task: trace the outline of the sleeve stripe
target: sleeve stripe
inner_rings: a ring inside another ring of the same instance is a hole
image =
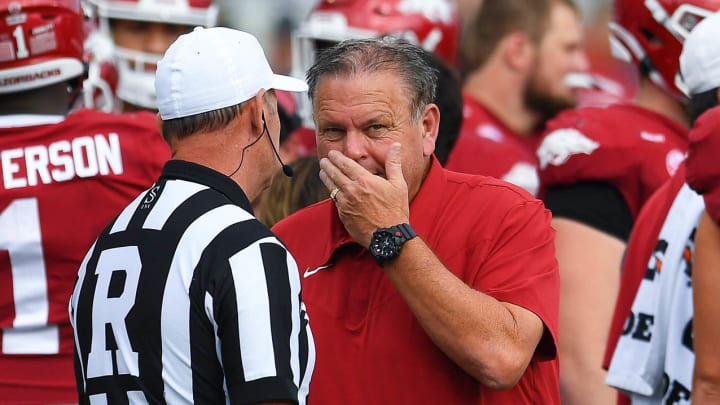
[[[290,289],[286,292],[291,301],[291,312],[289,315],[292,322],[292,330],[289,337],[290,341],[290,353],[291,369],[295,386],[300,387],[304,372],[304,367],[306,354],[302,345],[301,341],[304,336],[303,313],[300,306],[300,283],[298,273],[297,264],[292,256],[284,249],[285,255],[285,269],[289,284]]]
[[[309,324],[309,320],[304,303],[301,306],[301,318],[302,326],[298,338],[300,346],[300,353],[299,353],[301,368],[300,381],[298,385],[298,395],[299,405],[306,405],[309,392],[309,387],[311,378],[315,365],[315,344]]]
[[[251,381],[266,377],[276,376],[277,372],[274,359],[275,355],[272,336],[271,324],[270,301],[260,249],[261,240],[231,257],[230,261],[236,293],[239,334],[244,380]]]
[[[275,349],[275,361],[276,375],[293,380],[293,370],[297,370],[297,362],[292,360],[291,351],[293,331],[297,335],[298,326],[292,315],[300,313],[291,311],[299,309],[297,303],[295,303],[290,283],[287,262],[287,251],[272,238],[272,243],[261,244],[261,251],[264,268],[264,275],[267,285],[271,286],[268,291],[271,319],[272,342]]]

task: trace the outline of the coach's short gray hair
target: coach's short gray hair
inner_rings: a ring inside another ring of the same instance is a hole
[[[397,74],[410,95],[410,106],[413,122],[418,123],[423,111],[428,104],[432,103],[435,97],[437,78],[437,72],[424,61],[422,49],[403,39],[392,37],[346,40],[322,51],[314,65],[308,70],[306,77],[309,87],[308,95],[314,107],[316,86],[323,77],[330,75],[337,77],[342,76],[352,76],[362,73],[369,73],[389,71]]]

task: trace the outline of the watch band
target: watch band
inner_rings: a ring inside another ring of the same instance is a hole
[[[405,223],[402,223],[390,228],[392,229],[396,229],[400,231],[403,238],[407,241],[417,236],[417,235],[414,230],[409,224]]]

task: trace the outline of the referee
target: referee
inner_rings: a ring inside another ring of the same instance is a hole
[[[102,232],[82,263],[69,307],[75,342],[75,371],[81,404],[204,404],[305,403],[315,358],[314,344],[301,298],[297,266],[292,256],[271,232],[254,218],[250,202],[262,192],[279,166],[274,150],[280,131],[275,90],[306,91],[303,81],[273,74],[258,41],[250,34],[226,28],[198,29],[177,39],[157,65],[156,89],[164,136],[174,155],[155,184],[126,207]]]

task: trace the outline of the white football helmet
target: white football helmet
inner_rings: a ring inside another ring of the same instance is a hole
[[[88,0],[93,10],[89,13],[98,19],[101,33],[112,39],[110,20],[116,19],[153,22],[182,25],[211,27],[216,25],[218,17],[218,7],[210,0]],[[114,45],[114,52],[115,61],[119,74],[119,80],[117,88],[117,97],[121,100],[134,105],[149,109],[157,109],[154,85],[155,74],[153,69],[146,69],[147,65],[154,65],[162,58],[162,54],[152,54],[125,48]]]

